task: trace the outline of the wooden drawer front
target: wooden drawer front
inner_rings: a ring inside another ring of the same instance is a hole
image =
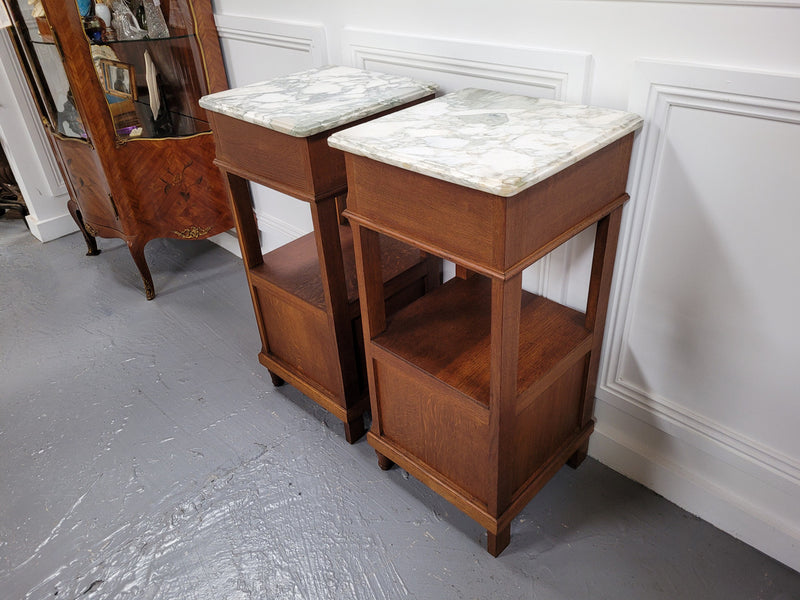
[[[337,359],[338,355],[331,335],[326,314],[322,311],[295,301],[290,303],[273,293],[257,288],[257,294],[267,332],[269,355],[295,370],[328,391],[337,404],[345,407],[340,369]]]
[[[399,359],[377,352],[374,360],[376,387],[381,432],[381,436],[442,475],[451,483],[464,490],[466,497],[471,496],[486,506],[489,481],[489,467],[487,463],[489,444],[488,411],[472,400]]]
[[[356,155],[346,154],[349,187],[348,208],[355,218],[380,231],[392,232],[424,243],[427,248],[437,254],[468,266],[482,266],[496,272],[520,269],[541,257],[543,250],[550,251],[624,202],[628,170],[633,138],[632,133],[578,163],[509,198],[497,196],[416,173]]]
[[[503,199],[478,191],[469,189],[352,154],[347,154],[348,198],[348,209],[361,218],[381,224],[379,229],[390,231],[424,242],[436,254],[489,266],[493,264],[495,242],[492,219],[503,216],[493,209]]]
[[[314,189],[306,139],[293,137],[220,114],[212,114],[212,125],[216,142],[216,157],[230,172],[234,172],[251,180],[304,200],[313,198]]]

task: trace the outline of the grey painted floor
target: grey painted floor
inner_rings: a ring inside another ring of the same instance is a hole
[[[42,245],[28,234],[20,221],[0,221],[0,599],[384,599],[407,598],[442,599],[800,599],[799,575],[589,458],[577,472],[564,468],[513,522],[511,544],[498,560],[484,552],[484,530],[401,470],[379,471],[372,449],[363,440],[351,447],[344,441],[339,423],[288,385],[275,390],[256,358],[259,343],[243,271],[237,258],[208,242],[154,241],[147,248],[158,297],[146,303],[136,271],[125,246],[117,240],[100,240],[101,256],[85,257],[83,240],[76,234]]]

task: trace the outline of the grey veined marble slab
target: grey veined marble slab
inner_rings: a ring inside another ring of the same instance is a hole
[[[339,132],[329,137],[329,144],[335,148],[461,185],[505,197],[512,196],[567,167],[642,126],[642,120],[638,115],[621,111],[477,89],[464,89]]]
[[[405,77],[341,66],[326,66],[297,73],[201,97],[199,103],[203,108],[296,137],[305,137],[337,127],[434,93],[438,87],[434,84],[424,83]]]

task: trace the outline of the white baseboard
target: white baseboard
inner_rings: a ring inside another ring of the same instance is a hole
[[[259,230],[261,235],[261,251],[265,253],[300,237],[308,232],[289,223],[265,214],[257,212],[256,216]],[[208,239],[241,259],[241,252],[235,228]]]
[[[597,425],[591,438],[589,454],[607,466],[653,490],[682,508],[792,568],[800,572],[800,527],[788,516],[800,493],[797,486],[783,477],[754,468],[747,457],[736,455],[732,449],[719,448],[713,453],[687,443],[684,436],[675,437],[661,427],[648,424],[599,399],[596,406]],[[779,497],[785,510],[775,509]]]
[[[26,218],[30,231],[36,238],[43,242],[47,242],[78,231],[78,227],[74,220],[68,212],[66,214],[42,220],[37,219],[34,215],[28,215]]]
[[[232,229],[208,238],[212,242],[216,244],[238,257],[241,258],[241,251],[235,229]]]

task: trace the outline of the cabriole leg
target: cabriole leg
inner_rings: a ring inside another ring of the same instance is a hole
[[[95,237],[89,233],[83,220],[82,215],[79,210],[76,203],[72,200],[67,203],[69,212],[81,231],[87,245],[88,250],[86,254],[88,256],[95,256],[101,253],[97,246]]]
[[[155,296],[155,292],[151,274],[145,258],[144,249],[144,244],[140,244],[130,239],[127,243],[129,250],[137,267],[140,272],[143,282],[147,301],[152,300]]]

